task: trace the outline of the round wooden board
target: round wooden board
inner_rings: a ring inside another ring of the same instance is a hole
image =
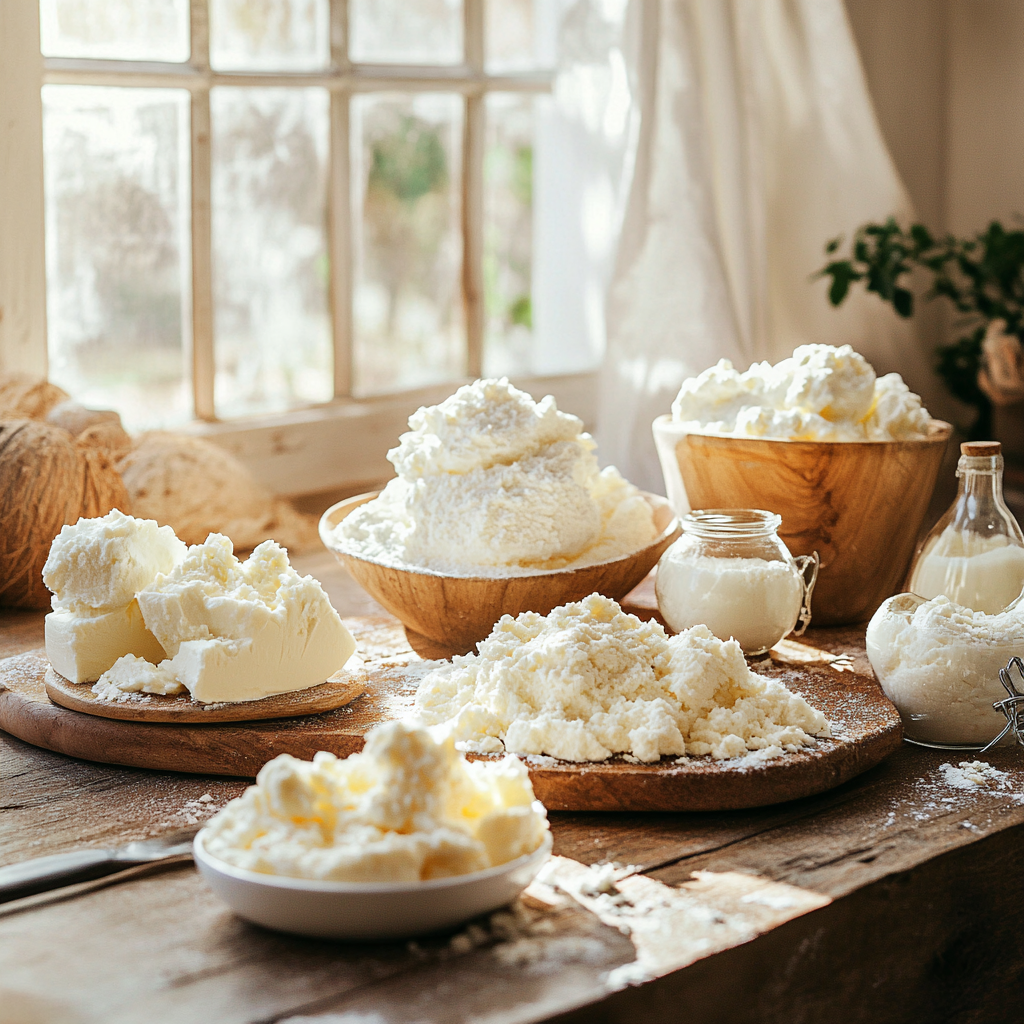
[[[76,757],[137,767],[253,778],[267,760],[284,752],[307,759],[320,749],[344,756],[362,749],[364,733],[375,724],[401,716],[412,708],[422,655],[435,658],[439,653],[415,635],[408,635],[394,619],[381,617],[344,620],[356,638],[364,666],[366,691],[346,706],[317,715],[242,723],[182,724],[117,721],[67,710],[48,701],[43,680],[48,664],[42,651],[0,661],[0,727],[27,742]],[[655,765],[631,764],[618,759],[600,763],[576,764],[545,758],[526,758],[537,797],[552,811],[712,811],[762,806],[812,795],[837,786],[878,763],[902,743],[900,716],[865,669],[862,640],[855,660],[859,671],[838,673],[826,667],[768,665],[756,670],[782,681],[824,712],[832,724],[834,736],[800,752],[757,763],[690,758],[679,765],[669,758]],[[824,630],[810,640],[825,647]]]
[[[184,723],[241,722],[314,714],[344,706],[360,695],[365,688],[365,674],[360,670],[340,670],[322,684],[253,701],[207,704],[198,703],[187,696],[163,695],[138,692],[126,693],[122,699],[111,699],[95,695],[90,684],[73,684],[50,666],[44,674],[44,690],[51,701],[67,709],[104,718],[133,722]]]

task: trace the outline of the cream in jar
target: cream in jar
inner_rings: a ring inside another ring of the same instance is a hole
[[[736,639],[746,655],[762,654],[795,628],[804,608],[809,619],[809,596],[814,583],[805,584],[803,573],[810,564],[817,573],[817,556],[804,556],[798,563],[775,533],[782,517],[762,510],[713,510],[692,512],[683,518],[684,536],[664,553],[657,569],[656,591],[660,613],[671,628],[678,631],[704,623],[718,639]]]

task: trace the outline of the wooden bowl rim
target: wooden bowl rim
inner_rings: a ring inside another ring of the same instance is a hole
[[[651,543],[617,558],[573,568],[553,569],[521,574],[512,572],[494,576],[450,575],[416,566],[401,567],[367,558],[342,549],[330,542],[331,531],[356,508],[379,496],[380,491],[366,492],[333,504],[323,513],[319,522],[319,535],[326,548],[336,556],[394,572],[414,574],[446,581],[453,580],[501,584],[511,579],[543,579],[555,576],[571,576],[576,573],[601,569],[634,560],[654,548],[677,539],[683,530],[678,516],[666,497],[641,490],[640,494],[655,511],[662,507],[671,511],[671,517],[665,527]],[[344,509],[344,515],[337,514]]]
[[[688,431],[680,433],[676,440],[680,440],[684,437],[697,437],[729,442],[736,441],[767,445],[812,445],[823,448],[828,447],[843,449],[868,446],[875,447],[894,445],[931,446],[940,442],[947,443],[955,428],[948,422],[933,418],[929,420],[927,436],[918,438],[865,440],[849,441],[759,437],[744,435]],[[666,431],[674,422],[669,414],[662,414],[653,421],[652,427]]]

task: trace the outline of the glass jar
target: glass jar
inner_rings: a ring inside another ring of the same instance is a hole
[[[795,559],[777,534],[782,517],[774,513],[755,509],[696,510],[682,517],[683,536],[664,553],[659,563],[655,584],[659,610],[669,626],[676,632],[703,623],[720,639],[736,639],[747,656],[761,655],[790,632],[802,633],[810,620],[810,600],[818,569],[818,553]]]
[[[978,611],[992,614],[1005,610],[1024,590],[1024,535],[1002,497],[1003,459],[999,442],[969,442],[961,445],[961,455],[958,465],[959,488],[956,500],[920,545],[910,571],[908,590],[926,600],[943,594],[956,604]]]
[[[996,738],[1007,723],[1002,712],[992,705],[1007,698],[999,674],[1012,657],[1024,655],[1024,602],[1019,600],[998,614],[988,615],[951,603],[948,599],[928,600],[906,592],[886,600],[871,619],[865,636],[868,658],[884,693],[894,703],[903,720],[905,740],[918,745],[948,749],[980,749]],[[1007,744],[1015,743],[1013,732],[1002,740]]]

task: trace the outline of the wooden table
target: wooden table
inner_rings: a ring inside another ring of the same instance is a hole
[[[542,1020],[647,1022],[842,1021],[1014,1021],[1024,1018],[1024,755],[1014,747],[984,756],[991,765],[1010,773],[1010,788],[967,791],[945,785],[940,766],[963,758],[906,745],[880,766],[823,796],[760,810],[711,814],[553,814],[556,862],[548,884],[534,884],[518,906],[452,934],[411,943],[347,945],[285,937],[243,923],[214,897],[188,863],[9,914],[0,904],[0,1022],[139,1024],[317,1021],[333,1024],[440,1021],[515,1024]],[[89,844],[112,844],[167,833],[202,820],[245,788],[239,780],[144,771],[76,761],[0,735],[0,865]],[[342,615],[381,613],[327,556],[295,560],[323,580]],[[41,645],[42,614],[0,611],[0,658]],[[808,637],[815,645],[864,657],[859,630],[821,630]],[[594,894],[588,864],[626,864],[616,894]]]

